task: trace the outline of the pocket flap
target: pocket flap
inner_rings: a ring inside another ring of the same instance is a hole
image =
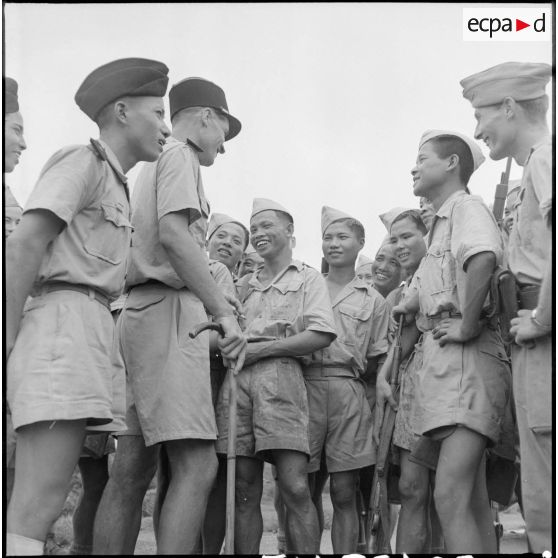
[[[351,318],[363,321],[367,321],[370,317],[372,312],[372,308],[365,308],[357,307],[346,304],[340,304],[339,309],[340,313],[345,315]]]
[[[282,282],[277,283],[272,286],[284,294],[287,292],[297,292],[301,288],[303,284],[303,280],[299,278],[293,278],[291,281],[282,283]]]
[[[142,310],[161,301],[165,298],[166,294],[159,292],[155,292],[145,288],[140,289],[132,289],[124,305],[124,310]]]
[[[108,202],[106,201],[101,203],[101,206],[105,219],[111,222],[115,225],[119,227],[131,227],[131,223],[126,217],[123,212],[123,207],[119,204],[115,202]]]

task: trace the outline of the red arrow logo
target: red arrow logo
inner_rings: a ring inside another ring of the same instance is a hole
[[[530,24],[526,23],[523,21],[519,19],[516,19],[516,31],[519,31],[528,27],[530,27]]]

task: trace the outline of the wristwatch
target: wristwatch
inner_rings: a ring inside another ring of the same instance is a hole
[[[538,328],[548,332],[552,330],[552,325],[545,325],[541,323],[537,320],[537,308],[535,308],[534,310],[533,308],[531,315],[531,319],[533,322]]]

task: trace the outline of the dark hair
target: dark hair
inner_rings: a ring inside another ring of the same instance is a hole
[[[429,140],[433,145],[435,151],[440,158],[447,158],[454,154],[459,157],[459,177],[463,185],[467,186],[474,169],[474,162],[471,150],[467,144],[459,137],[451,135],[441,135]]]
[[[352,218],[342,218],[344,219],[339,219],[332,222],[331,224],[336,223],[343,223],[356,235],[358,239],[365,239],[365,231],[364,227],[361,222],[356,219]]]
[[[396,216],[392,222],[390,227],[390,231],[394,224],[399,221],[403,220],[407,218],[414,222],[417,228],[422,234],[424,236],[428,233],[427,229],[422,219],[418,210],[412,209],[403,212]]]

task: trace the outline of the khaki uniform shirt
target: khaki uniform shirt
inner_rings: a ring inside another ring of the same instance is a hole
[[[223,293],[237,298],[237,291],[235,285],[234,279],[228,268],[223,263],[209,258],[209,270],[212,277]]]
[[[503,242],[496,222],[489,209],[480,197],[468,194],[464,191],[458,191],[450,196],[439,209],[434,219],[430,233],[427,252],[413,278],[406,298],[418,294],[420,309],[417,315],[417,328],[423,332],[430,330],[428,316],[434,316],[444,311],[449,311],[463,313],[462,303],[466,278],[465,268],[470,257],[482,252],[494,252],[498,264],[502,262]]]
[[[116,157],[107,145],[101,142],[108,159],[116,170],[100,157],[91,145],[68,146],[58,151],[49,159],[42,170],[37,183],[27,202],[24,212],[39,209],[49,210],[65,222],[66,226],[48,247],[40,267],[36,284],[48,281],[61,281],[77,284],[85,284],[101,291],[116,299],[123,290],[131,234],[130,211],[126,188],[126,178]]]
[[[137,179],[132,198],[134,232],[132,238],[132,245],[126,283],[130,287],[154,279],[178,290],[186,286],[169,261],[167,252],[160,242],[159,235],[159,222],[162,217],[173,212],[186,211],[189,223],[189,231],[205,255],[204,249],[209,211],[209,205],[205,197],[197,152],[194,144],[181,142],[170,136],[158,161],[145,165]]]
[[[552,208],[552,147],[550,137],[546,137],[533,147],[524,168],[520,192],[513,207],[514,217],[514,223],[508,243],[510,269],[520,284],[532,284],[541,285],[552,241],[552,236],[547,225],[547,219]]]
[[[336,330],[325,279],[314,269],[294,259],[285,269],[276,276],[270,284],[264,287],[258,280],[259,270],[239,280],[239,291],[245,312],[245,319],[240,321],[247,339],[266,341],[286,338],[308,330],[336,334]]]
[[[363,281],[355,277],[352,281],[343,287],[334,300],[330,300],[333,311],[337,333],[337,337],[330,346],[313,353],[309,364],[352,369],[356,375],[362,375],[366,370],[368,359],[387,352],[388,347],[387,338],[387,331],[389,320],[389,315],[386,304],[382,296],[374,289],[370,287]]]

